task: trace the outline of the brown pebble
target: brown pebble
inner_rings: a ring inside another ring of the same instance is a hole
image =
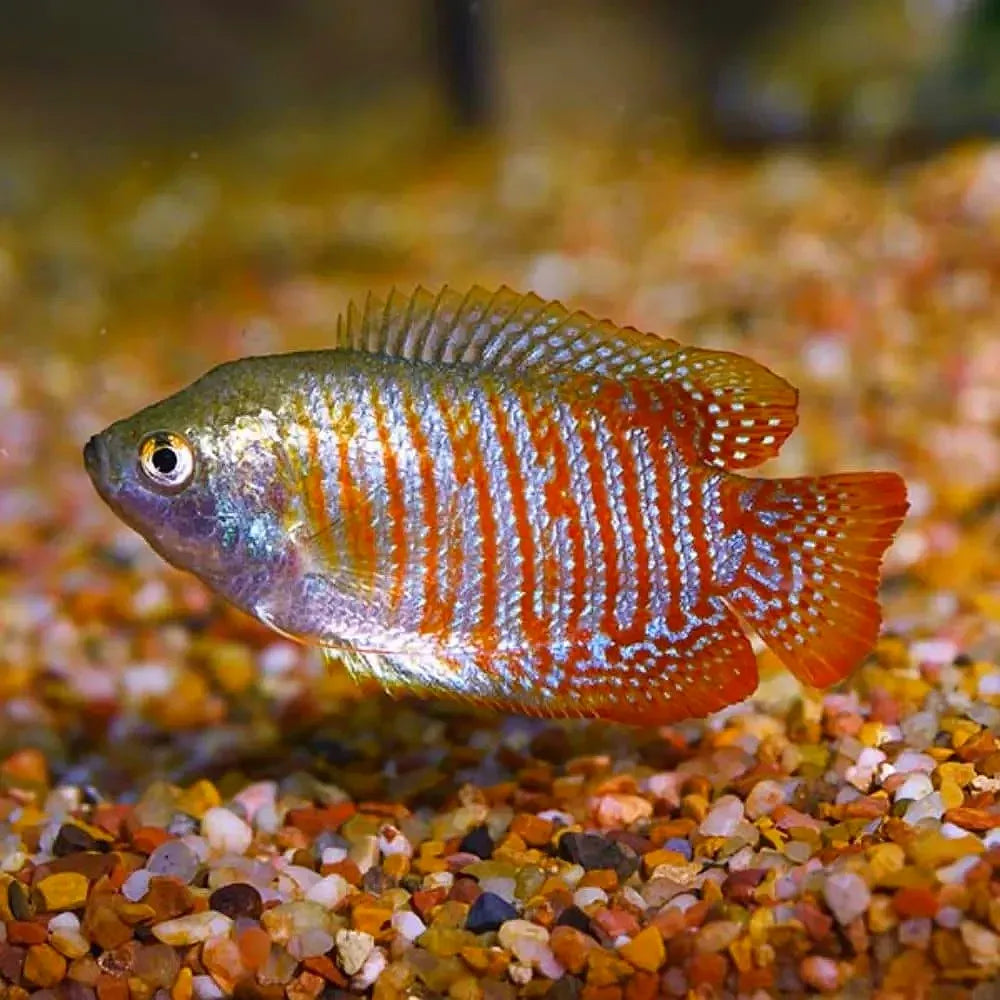
[[[349,984],[349,979],[340,970],[328,955],[321,955],[308,958],[302,962],[305,968],[332,984],[341,988],[346,988]]]
[[[467,877],[463,878],[459,877],[455,881],[449,893],[448,899],[455,901],[472,904],[481,893],[478,883],[475,879]]]
[[[209,908],[232,918],[245,917],[256,919],[260,916],[263,908],[262,899],[258,890],[248,883],[236,882],[221,887],[215,890],[209,899]]]
[[[0,975],[10,983],[18,983],[21,979],[22,971],[27,949],[0,941]]]
[[[142,902],[154,911],[154,922],[160,922],[178,917],[191,912],[194,898],[188,887],[182,884],[176,879],[166,876],[156,876],[151,879],[149,889]]]
[[[809,936],[816,942],[824,941],[832,932],[834,925],[834,919],[811,901],[803,900],[795,908],[795,916],[804,925]]]
[[[723,884],[723,893],[727,899],[740,903],[750,903],[754,897],[754,889],[760,884],[767,872],[763,869],[747,868],[730,873]]]

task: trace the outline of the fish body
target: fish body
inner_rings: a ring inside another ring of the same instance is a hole
[[[109,428],[87,445],[85,460],[100,494],[162,554],[276,630],[340,657],[357,678],[374,677],[386,690],[462,698],[528,714],[589,716],[634,723],[659,723],[706,714],[753,693],[758,675],[748,633],[757,633],[802,680],[825,686],[845,676],[872,646],[880,623],[877,593],[880,559],[906,511],[905,486],[893,472],[769,480],[739,474],[777,451],[795,424],[796,391],[767,369],[742,356],[680,345],[507,290],[445,291],[435,296],[422,291],[350,310],[330,350],[243,359],[215,369],[187,389]]]

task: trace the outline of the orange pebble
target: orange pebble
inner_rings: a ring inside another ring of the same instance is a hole
[[[26,782],[47,785],[49,781],[48,765],[44,754],[35,749],[27,748],[15,752],[0,763],[0,771],[4,776],[17,782]]]
[[[586,872],[580,880],[578,884],[578,888],[593,887],[612,891],[618,888],[618,877],[616,872],[610,869],[595,869]]]
[[[937,895],[930,888],[911,887],[899,889],[895,894],[892,901],[893,909],[903,918],[917,917],[932,917],[936,916],[939,906]]]
[[[262,967],[270,954],[271,946],[271,937],[260,927],[248,927],[239,934],[237,941],[242,962],[248,969],[256,970]]]
[[[96,986],[97,1000],[129,1000],[130,994],[127,980],[106,975],[99,978]]]
[[[139,851],[146,854],[150,854],[158,847],[167,841],[173,839],[171,835],[165,829],[157,827],[141,827],[132,835],[133,846]]]
[[[704,985],[718,989],[723,986],[728,969],[727,959],[722,954],[714,953],[697,953],[690,958],[688,969],[689,978],[692,986],[696,987]]]
[[[7,923],[7,939],[10,944],[19,945],[30,945],[39,944],[46,941],[48,935],[46,927],[42,924],[31,921],[15,921]]]
[[[520,836],[526,845],[536,847],[545,846],[551,838],[554,826],[552,822],[531,814],[523,813],[516,816],[511,823],[510,831]]]
[[[625,1000],[656,1000],[660,995],[660,988],[659,978],[656,974],[646,971],[637,971],[630,979],[626,985],[625,992]]]

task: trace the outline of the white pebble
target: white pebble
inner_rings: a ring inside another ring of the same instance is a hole
[[[574,905],[582,909],[594,903],[607,903],[608,899],[607,893],[602,888],[590,886],[577,889],[573,896]]]
[[[387,959],[384,951],[376,948],[369,954],[360,970],[352,979],[351,984],[352,990],[362,992],[374,984],[387,966]]]
[[[297,865],[289,865],[280,873],[278,884],[282,888],[282,880],[292,883],[294,894],[306,895],[322,878],[315,870]]]
[[[207,810],[202,819],[202,832],[212,850],[217,853],[242,855],[248,850],[253,840],[253,830],[247,823],[230,810],[223,807],[214,807]]]
[[[533,970],[530,964],[522,963],[512,963],[508,968],[508,975],[511,981],[516,985],[525,985],[531,981],[533,977]]]
[[[51,932],[57,930],[78,930],[81,926],[79,917],[71,911],[66,911],[56,914],[48,921],[48,930]]]
[[[48,923],[49,943],[66,958],[73,959],[81,958],[90,953],[91,944],[81,932],[80,920],[75,913],[68,911],[54,915]]]
[[[341,968],[347,974],[353,976],[361,970],[374,947],[374,939],[372,935],[366,932],[347,929],[342,929],[336,932],[336,948]]]
[[[226,935],[230,932],[233,923],[232,919],[219,912],[210,910],[160,922],[151,927],[153,935],[161,942],[174,946],[185,946],[203,942],[211,937]]]
[[[515,899],[516,885],[515,879],[508,877],[496,876],[483,879],[479,885],[483,892],[490,892],[509,902],[513,903]]]
[[[322,928],[314,927],[302,931],[290,937],[286,946],[289,953],[295,958],[300,960],[325,954],[334,947],[334,938],[330,933]]]
[[[544,951],[548,950],[549,932],[543,927],[525,919],[513,919],[505,922],[499,927],[498,940],[501,946],[511,952],[518,961],[528,964],[538,961]]]
[[[865,747],[860,753],[855,764],[847,768],[845,775],[846,780],[857,789],[862,792],[867,792],[870,787],[878,768],[886,759],[884,752],[873,747]]]
[[[412,858],[413,848],[409,840],[394,826],[388,824],[382,827],[377,840],[378,848],[383,856],[400,855]]]
[[[951,822],[943,822],[938,829],[938,832],[947,839],[964,839],[969,836],[969,832],[963,828]]]
[[[724,795],[714,803],[699,827],[699,832],[705,836],[720,837],[728,837],[734,833],[738,825],[744,818],[744,806],[742,801],[734,795]]]
[[[439,889],[450,890],[454,884],[454,873],[447,871],[428,873],[423,879],[422,886],[423,890],[430,890]]]
[[[958,652],[958,648],[954,641],[945,639],[928,639],[915,641],[911,647],[911,655],[914,661],[921,664],[940,666],[952,663]]]
[[[1000,936],[975,921],[966,919],[960,923],[960,933],[973,964],[996,970],[1000,966]]]
[[[394,913],[391,918],[391,925],[402,938],[413,941],[420,937],[427,929],[426,925],[418,915],[411,911],[402,910]]]
[[[254,826],[261,832],[268,835],[272,835],[276,833],[281,826],[281,818],[276,804],[266,803],[258,808],[254,815]]]
[[[900,724],[905,738],[911,746],[918,749],[930,746],[933,742],[939,730],[939,720],[937,715],[928,711],[921,711],[908,716],[902,720]]]
[[[262,672],[268,676],[279,676],[291,670],[297,663],[300,655],[297,647],[287,642],[277,642],[266,647],[260,654],[259,661]]]
[[[936,873],[939,880],[945,884],[964,884],[967,873],[979,863],[979,855],[971,854],[957,860],[951,864],[938,869]]]
[[[319,904],[329,909],[335,909],[347,896],[352,890],[350,884],[341,876],[337,874],[331,874],[322,878],[317,882],[306,892],[305,899]]]
[[[129,902],[140,902],[148,892],[152,877],[152,873],[145,869],[137,869],[128,876],[122,885],[122,894]]]
[[[769,779],[765,779],[756,783],[747,797],[745,806],[747,815],[751,820],[755,820],[765,815],[769,815],[776,807],[786,801],[786,795],[784,787],[777,782]]]
[[[991,671],[980,678],[978,686],[978,692],[981,697],[991,697],[1000,696],[1000,671]]]
[[[936,923],[943,928],[954,929],[959,927],[964,917],[964,912],[960,907],[952,906],[946,906],[940,908],[935,918]]]
[[[944,804],[939,792],[933,792],[920,799],[913,801],[908,807],[903,817],[903,821],[910,824],[916,824],[927,819],[941,820],[944,813]]]
[[[347,848],[336,846],[332,846],[323,849],[322,856],[322,863],[325,865],[337,864],[347,858]]]
[[[848,924],[867,910],[871,896],[868,886],[860,876],[852,872],[835,872],[828,877],[824,885],[824,896],[827,904],[837,921],[843,925]]]
[[[897,773],[923,772],[928,774],[936,770],[937,764],[934,758],[926,754],[907,749],[902,752],[897,759],[893,762]]]
[[[921,772],[917,772],[909,775],[895,792],[895,801],[918,801],[931,794],[934,790],[932,782],[929,776]]]
[[[535,962],[535,966],[540,974],[546,978],[553,980],[561,978],[565,973],[565,969],[556,958],[550,947],[546,945],[541,950]]]
[[[672,898],[669,903],[664,909],[675,909],[681,912],[684,912],[699,901],[697,897],[689,893],[683,893]]]
[[[193,995],[198,1000],[222,1000],[226,994],[210,975],[198,975],[193,977],[192,982]]]
[[[378,861],[379,853],[378,839],[372,835],[366,835],[361,837],[351,845],[347,855],[356,864],[362,874],[370,870]]]

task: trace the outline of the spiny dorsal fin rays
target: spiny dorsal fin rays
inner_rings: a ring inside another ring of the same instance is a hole
[[[384,301],[370,294],[360,309],[353,301],[337,324],[336,347],[437,364],[461,364],[501,371],[531,371],[542,376],[573,374],[624,381],[638,378],[656,383],[670,383],[675,406],[679,385],[682,403],[699,424],[698,451],[707,463],[731,470],[748,469],[776,455],[796,424],[797,391],[761,364],[737,354],[691,346],[595,318],[582,311],[571,312],[558,301],[547,301],[533,293],[522,294],[504,285],[492,292],[476,285],[463,295],[445,285],[435,294],[420,286],[409,296],[394,289]]]

